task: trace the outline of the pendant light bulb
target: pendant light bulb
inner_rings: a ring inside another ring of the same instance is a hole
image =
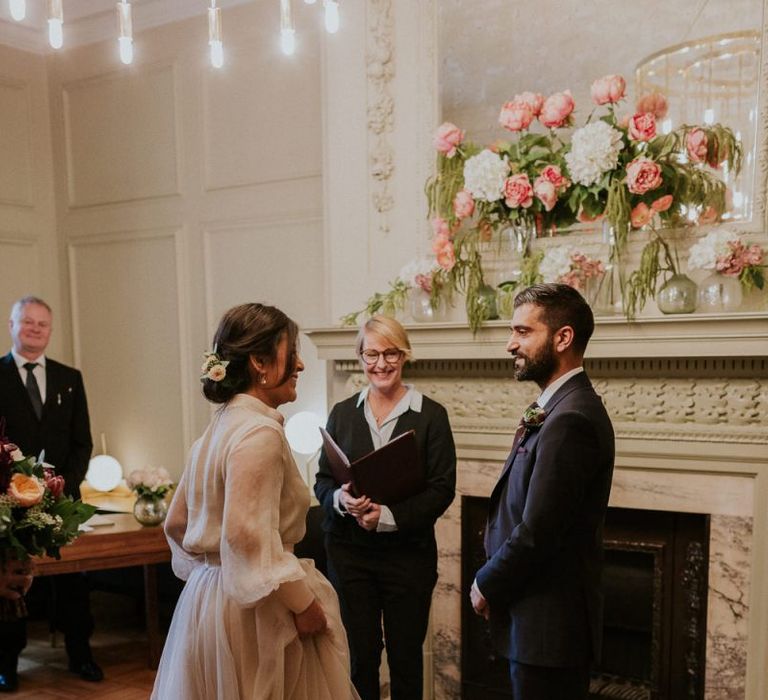
[[[213,67],[220,68],[224,65],[223,45],[222,41],[210,41],[210,60]]]
[[[121,62],[126,65],[131,64],[134,56],[133,48],[131,4],[124,0],[117,3],[119,53]]]
[[[52,48],[57,49],[63,47],[63,13],[62,0],[48,0],[48,26],[49,42]]]
[[[208,21],[210,56],[211,65],[215,68],[221,68],[224,63],[224,59],[222,35],[221,8],[217,7],[215,0],[212,0],[211,5],[208,10]]]
[[[123,64],[128,65],[132,63],[134,58],[133,45],[133,40],[128,37],[119,37],[119,51],[120,59]]]
[[[9,5],[10,13],[12,17],[16,21],[23,21],[26,16],[26,0],[10,0]]]
[[[284,54],[288,56],[293,55],[295,52],[296,43],[295,38],[295,30],[281,30],[281,49]]]
[[[281,41],[281,49],[284,54],[289,56],[294,54],[296,45],[295,38],[295,30],[292,13],[291,0],[280,0],[280,19]]]
[[[338,0],[324,0],[325,16],[324,15],[325,23],[325,27],[327,32],[332,34],[338,32],[340,21]]]

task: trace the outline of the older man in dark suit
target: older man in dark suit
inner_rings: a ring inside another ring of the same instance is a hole
[[[610,490],[614,461],[614,433],[607,412],[582,368],[583,356],[594,327],[592,311],[577,291],[561,283],[532,286],[517,295],[507,351],[513,356],[515,379],[536,381],[542,391],[536,403],[527,409],[515,436],[512,451],[491,496],[485,542],[488,561],[477,573],[470,593],[474,610],[491,621],[492,633],[500,652],[508,658],[515,700],[580,700],[588,696],[590,662],[599,655],[602,632],[602,596],[600,590],[603,524]]]
[[[37,455],[45,449],[45,461],[54,466],[58,474],[64,477],[66,493],[79,498],[79,486],[86,473],[92,448],[87,402],[81,373],[77,370],[54,361],[44,355],[52,330],[52,313],[48,304],[41,299],[29,296],[21,299],[12,307],[9,328],[13,344],[12,351],[0,359],[0,414],[6,421],[6,433],[24,454]],[[94,622],[90,614],[87,582],[82,574],[70,574],[54,577],[57,623],[64,633],[70,671],[91,682],[103,679],[103,671],[93,662],[89,642]],[[26,626],[24,620],[0,623],[0,692],[13,692],[18,685],[17,670],[18,655],[26,644]]]

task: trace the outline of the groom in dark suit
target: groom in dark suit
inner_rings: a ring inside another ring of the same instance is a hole
[[[588,696],[590,662],[599,656],[602,633],[602,597],[600,589],[603,525],[611,484],[614,461],[614,433],[607,412],[582,368],[584,352],[595,325],[591,309],[577,290],[563,284],[539,284],[517,294],[507,350],[513,357],[515,379],[535,381],[542,390],[536,404],[527,409],[515,436],[512,451],[491,494],[485,541],[487,562],[477,573],[470,592],[474,611],[490,620],[493,637],[500,653],[509,659],[514,700],[580,700]]]
[[[14,304],[8,324],[13,344],[12,351],[0,359],[0,414],[5,420],[5,433],[25,454],[37,456],[45,449],[45,461],[55,467],[57,473],[65,478],[65,493],[79,499],[79,486],[86,473],[92,448],[87,402],[81,373],[77,370],[54,361],[45,356],[52,329],[52,313],[48,304],[41,299],[29,296],[21,299]],[[90,614],[87,582],[82,574],[66,574],[53,577],[56,600],[57,624],[64,632],[70,670],[86,680],[100,681],[104,674],[92,659],[89,638],[94,624]],[[0,623],[0,692],[13,692],[17,686],[17,664],[19,654],[26,644],[26,625],[24,620]]]

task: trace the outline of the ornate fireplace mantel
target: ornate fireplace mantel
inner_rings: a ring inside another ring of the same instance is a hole
[[[711,519],[705,700],[758,700],[768,695],[764,669],[768,660],[768,420],[768,312],[649,318],[630,324],[619,318],[599,318],[584,365],[613,418],[618,450],[610,505],[619,507],[708,514]],[[514,382],[506,349],[508,322],[495,320],[474,336],[465,326],[438,323],[407,326],[415,360],[405,370],[409,381],[446,406],[452,422],[459,460],[456,501],[438,523],[440,578],[433,605],[432,647],[433,697],[439,700],[460,697],[460,623],[459,619],[461,496],[488,496],[509,448],[512,430],[523,407],[537,394],[536,386]],[[326,328],[306,331],[322,359],[328,360],[329,404],[349,395],[365,382],[354,352],[355,328]]]
[[[620,317],[601,317],[597,319],[595,333],[590,343],[587,357],[591,359],[610,358],[768,357],[768,313],[755,312],[726,315],[694,314],[686,316],[670,316],[646,318],[630,324]],[[448,323],[410,324],[407,328],[416,360],[501,359],[507,357],[504,351],[509,325],[507,321],[490,321],[474,337],[466,326]],[[358,329],[346,327],[308,330],[308,334],[318,349],[319,358],[329,360],[354,360],[354,338]]]

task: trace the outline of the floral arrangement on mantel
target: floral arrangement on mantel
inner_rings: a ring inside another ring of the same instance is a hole
[[[738,279],[745,291],[755,288],[762,290],[765,286],[765,252],[759,244],[745,245],[736,232],[727,230],[717,230],[709,233],[694,244],[689,250],[688,269],[709,270]]]
[[[657,126],[668,110],[665,96],[656,93],[640,97],[634,113],[620,118],[616,107],[626,97],[626,81],[619,75],[607,75],[591,84],[592,110],[583,126],[574,130],[568,142],[563,133],[572,126],[576,103],[568,90],[545,97],[531,92],[520,93],[502,106],[498,124],[516,136],[513,140],[501,140],[485,148],[467,141],[463,130],[447,121],[437,129],[433,142],[438,153],[436,172],[427,182],[426,189],[433,232],[432,249],[435,256],[431,287],[433,306],[439,305],[441,296],[458,292],[465,295],[469,324],[474,332],[486,319],[483,305],[476,302],[485,283],[479,245],[492,240],[493,234],[510,228],[517,237],[527,263],[517,285],[524,286],[542,279],[530,249],[531,239],[544,235],[553,235],[576,224],[603,220],[615,242],[612,268],[621,269],[619,264],[634,230],[648,230],[648,242],[641,255],[639,267],[621,280],[625,313],[631,320],[655,294],[659,274],[681,272],[675,249],[662,237],[661,230],[719,221],[727,209],[726,188],[719,174],[724,169],[735,175],[741,169],[742,147],[730,128],[719,124],[709,126],[683,125],[662,135]],[[341,320],[354,325],[359,314],[403,308],[410,283],[399,278],[392,282],[390,291],[373,295],[363,310],[349,314]],[[546,131],[534,132],[537,124]]]

